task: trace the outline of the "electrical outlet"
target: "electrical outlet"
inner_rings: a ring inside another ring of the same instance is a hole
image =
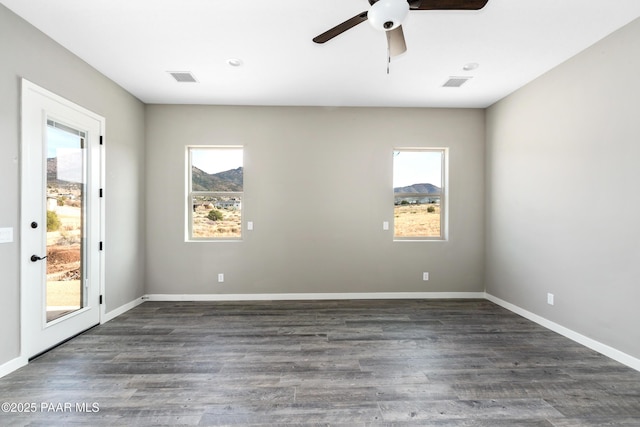
[[[550,305],[554,305],[554,295],[555,294],[549,293],[547,295],[547,303]]]
[[[427,272],[423,272],[423,281],[428,281],[429,279],[429,273]]]
[[[219,273],[218,276],[218,282],[224,282],[224,275],[223,273]]]
[[[389,222],[387,221],[383,221],[383,230],[389,230]]]
[[[248,221],[247,224],[247,230],[251,231],[252,229],[253,231],[253,223],[252,221]]]

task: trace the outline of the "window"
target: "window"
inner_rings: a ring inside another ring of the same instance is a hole
[[[426,149],[400,148],[393,151],[394,220],[394,240],[445,240],[445,164],[446,149]]]
[[[243,147],[213,147],[199,146],[187,148],[188,170],[187,226],[188,240],[240,240],[242,236],[243,164]]]

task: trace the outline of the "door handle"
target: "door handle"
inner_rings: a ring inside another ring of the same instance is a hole
[[[31,261],[34,262],[46,259],[47,257],[48,256],[40,257],[36,255],[32,255],[30,258]]]

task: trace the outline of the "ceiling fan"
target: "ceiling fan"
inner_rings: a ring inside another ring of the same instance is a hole
[[[406,44],[401,24],[410,10],[479,10],[485,6],[488,0],[368,0],[371,6],[369,10],[355,16],[319,35],[312,40],[316,43],[322,44],[361,23],[368,20],[375,29],[385,32],[387,37],[388,53],[389,57],[400,55],[407,50]]]

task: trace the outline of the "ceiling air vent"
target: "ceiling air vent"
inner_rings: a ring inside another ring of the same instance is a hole
[[[473,77],[450,77],[443,85],[443,87],[460,87],[466,82],[472,78]]]
[[[188,72],[169,72],[169,73],[176,81],[181,83],[188,82],[198,82],[195,78],[191,73],[191,72],[186,71]]]

